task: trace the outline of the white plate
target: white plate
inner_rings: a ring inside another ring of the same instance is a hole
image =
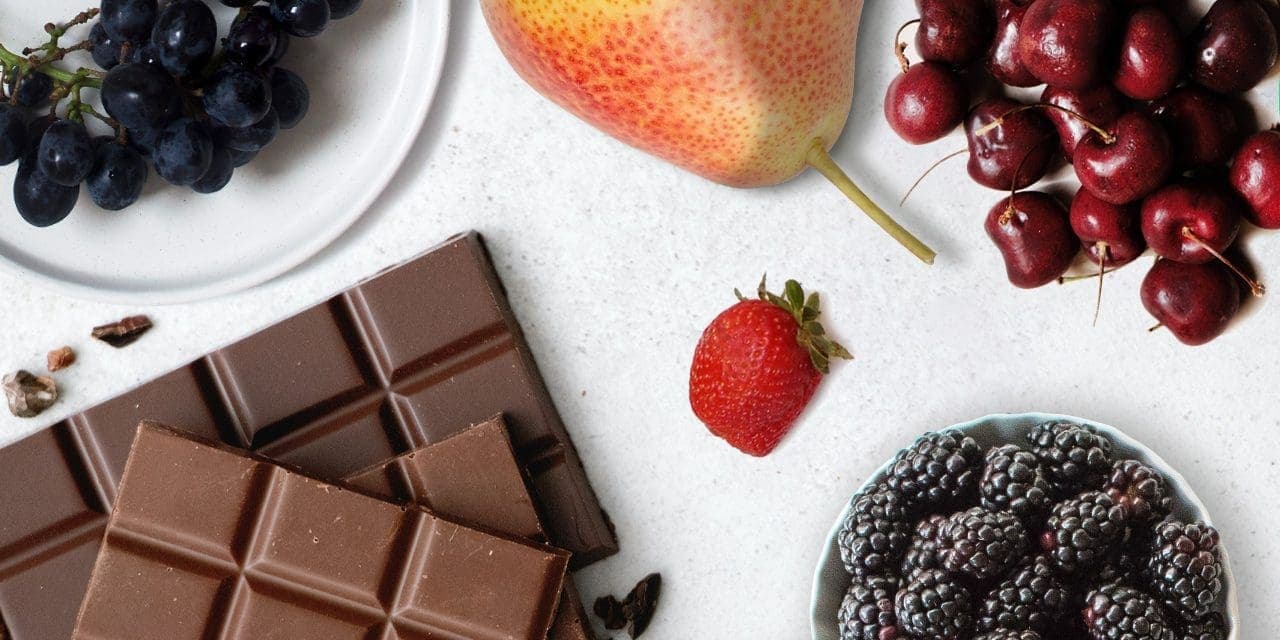
[[[130,304],[175,303],[209,298],[254,286],[290,270],[317,253],[351,226],[385,188],[411,147],[423,123],[442,72],[448,32],[449,4],[446,0],[367,0],[357,14],[334,23],[316,39],[295,39],[282,65],[299,73],[309,85],[312,97],[310,112],[300,126],[286,132],[247,167],[241,168],[225,191],[207,196],[165,184],[153,172],[141,202],[121,213],[99,211],[82,191],[81,202],[68,219],[48,229],[34,229],[19,219],[10,194],[15,165],[0,170],[0,263],[74,296]],[[0,38],[11,50],[35,44],[45,21],[66,19],[84,8],[84,0],[50,0],[27,7],[25,0],[0,0],[0,7],[22,11],[2,11]],[[230,14],[220,3],[211,1],[225,26]]]
[[[1203,521],[1212,525],[1212,520],[1205,506],[1181,475],[1150,449],[1113,427],[1079,418],[1054,414],[1029,413],[992,415],[950,427],[973,437],[985,448],[1008,443],[1025,444],[1025,435],[1031,426],[1046,421],[1067,421],[1093,426],[1113,442],[1113,454],[1116,459],[1136,459],[1161,472],[1169,483],[1174,495],[1174,514],[1183,519]],[[812,640],[839,640],[837,614],[851,579],[843,568],[837,544],[837,536],[849,509],[847,504],[833,526],[825,543],[814,577],[811,610]],[[1225,544],[1220,547],[1223,570],[1224,588],[1219,600],[1232,628],[1227,640],[1238,640],[1240,636],[1239,609],[1236,586]],[[870,476],[859,492],[884,478],[892,459]]]

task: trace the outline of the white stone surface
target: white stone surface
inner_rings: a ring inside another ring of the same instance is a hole
[[[830,523],[864,477],[920,432],[993,412],[1036,410],[1086,416],[1124,429],[1180,469],[1214,513],[1235,561],[1247,639],[1280,629],[1280,554],[1278,547],[1280,484],[1280,343],[1270,299],[1254,303],[1225,337],[1201,349],[1182,348],[1165,333],[1152,333],[1136,292],[1147,260],[1108,279],[1101,324],[1091,327],[1093,290],[1088,283],[1024,293],[1005,283],[999,257],[982,233],[982,218],[999,195],[968,184],[959,161],[942,168],[898,215],[941,251],[938,265],[927,269],[893,244],[814,174],[775,189],[742,192],[701,181],[600,135],[529,90],[504,63],[471,0],[455,0],[453,40],[444,85],[425,132],[395,182],[354,231],[305,267],[256,290],[201,304],[145,309],[82,302],[47,293],[11,274],[0,274],[0,369],[40,369],[46,350],[66,343],[78,349],[80,362],[58,376],[65,394],[56,409],[33,421],[0,417],[0,442],[12,441],[289,314],[463,229],[477,228],[486,236],[544,374],[622,539],[622,553],[579,574],[584,596],[623,591],[652,569],[665,574],[663,601],[647,638],[806,638],[811,573]],[[733,287],[751,288],[764,270],[780,279],[792,276],[825,295],[828,327],[856,353],[857,361],[837,367],[790,438],[768,459],[749,459],[707,435],[688,410],[686,380],[692,348],[705,324],[732,301]],[[881,125],[881,95],[894,68],[886,25],[911,12],[904,2],[864,36],[855,122],[835,153],[882,203],[893,203],[927,163],[962,145],[959,136],[922,148],[905,148]],[[89,326],[139,311],[151,314],[158,327],[141,342],[120,352],[87,339]],[[1247,248],[1259,265],[1280,260],[1280,237],[1253,233]]]

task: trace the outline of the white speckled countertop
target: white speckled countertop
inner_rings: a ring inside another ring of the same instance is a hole
[[[1214,513],[1234,558],[1247,639],[1279,628],[1280,562],[1276,532],[1280,525],[1280,348],[1271,301],[1257,302],[1223,339],[1199,350],[1179,346],[1168,335],[1152,334],[1136,293],[1144,266],[1110,278],[1101,325],[1090,327],[1093,291],[1088,284],[1022,293],[1005,283],[999,258],[982,233],[981,218],[998,197],[963,183],[959,162],[903,210],[900,219],[940,249],[939,264],[926,269],[879,233],[815,174],[772,190],[739,191],[710,184],[625,147],[582,124],[528,89],[501,58],[473,1],[455,0],[452,43],[445,81],[423,135],[391,187],[352,232],[304,267],[266,286],[221,300],[164,308],[124,308],[61,298],[8,273],[0,274],[0,369],[42,368],[45,351],[65,343],[77,348],[81,361],[58,376],[64,393],[55,410],[31,421],[0,417],[0,442],[12,441],[292,313],[464,229],[483,231],[546,379],[622,538],[622,553],[579,574],[584,597],[624,591],[647,572],[660,569],[666,580],[658,615],[646,638],[806,638],[811,574],[831,522],[862,479],[919,432],[989,413],[1034,410],[1082,415],[1123,428],[1182,471]],[[751,288],[763,271],[796,279],[824,294],[829,328],[857,353],[855,363],[838,366],[793,434],[775,454],[761,461],[741,455],[708,436],[688,410],[686,382],[691,351],[704,324],[732,301],[733,287]],[[837,159],[858,167],[871,195],[892,203],[922,167],[959,145],[955,139],[924,149],[906,149],[886,134],[877,109],[892,60],[881,58],[874,73],[860,74],[859,119],[836,150]],[[119,352],[87,339],[88,327],[139,311],[152,315],[158,326],[139,343]],[[1255,236],[1249,250],[1258,263],[1280,262],[1280,237]]]

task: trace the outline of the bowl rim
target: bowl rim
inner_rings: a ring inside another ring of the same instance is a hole
[[[1183,507],[1195,513],[1196,517],[1214,527],[1211,515],[1203,502],[1183,476],[1150,448],[1115,427],[1089,419],[1063,414],[1036,412],[991,414],[935,430],[939,431],[956,430],[967,434],[988,423],[1024,423],[1036,424],[1053,421],[1069,421],[1093,427],[1124,448],[1132,449],[1145,458],[1144,462],[1156,468],[1185,499]],[[843,572],[836,541],[843,522],[851,506],[851,500],[845,504],[826,537],[813,576],[810,603],[810,627],[812,640],[827,640],[819,635],[821,627],[835,622],[837,612],[824,607],[826,586],[824,579],[833,563]],[[1223,591],[1220,597],[1225,601],[1224,614],[1230,627],[1228,640],[1240,640],[1240,617],[1237,589],[1226,544],[1221,542],[1219,550],[1223,571]],[[884,478],[896,454],[876,469],[858,488],[853,495],[857,495],[874,483]],[[837,602],[844,598],[841,593]]]

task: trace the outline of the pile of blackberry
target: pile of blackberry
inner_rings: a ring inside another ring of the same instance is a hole
[[[1204,523],[1183,521],[1171,514],[1173,499],[1167,482],[1159,472],[1138,461],[1114,459],[1111,441],[1090,426],[1052,421],[1030,428],[1024,446],[1009,444],[985,450],[974,439],[954,430],[925,434],[896,457],[885,478],[856,496],[838,538],[842,560],[852,579],[838,617],[841,640],[1225,640],[1228,631],[1217,608],[1223,586],[1218,531]]]

